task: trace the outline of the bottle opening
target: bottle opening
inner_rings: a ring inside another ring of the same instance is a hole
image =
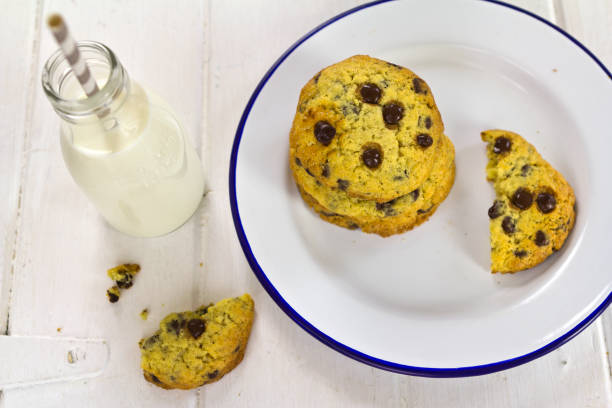
[[[76,44],[82,56],[90,68],[92,74],[98,85],[100,91],[91,97],[87,98],[63,53],[59,49],[47,60],[42,73],[42,86],[49,100],[55,109],[64,119],[73,120],[97,114],[112,104],[127,85],[127,77],[121,65],[112,51],[101,43],[90,41],[81,41]]]

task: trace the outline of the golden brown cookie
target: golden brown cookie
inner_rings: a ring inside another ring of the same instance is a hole
[[[331,212],[361,220],[375,220],[399,214],[409,210],[415,212],[420,209],[424,210],[431,207],[431,195],[435,192],[433,188],[422,190],[421,186],[408,194],[383,203],[349,196],[346,192],[336,188],[330,188],[322,184],[315,178],[309,175],[304,168],[290,160],[290,165],[297,184],[323,207],[327,209],[327,212]],[[454,156],[454,150],[449,139],[443,135],[440,140],[432,171],[428,178],[442,178],[440,172],[453,162]]]
[[[248,293],[236,298],[225,299],[213,305],[202,307],[196,310],[170,314],[161,321],[159,330],[150,337],[140,340],[139,345],[142,354],[141,365],[146,380],[160,387],[167,389],[179,388],[188,389],[217,381],[241,362],[247,345],[254,317],[254,303]]]
[[[453,184],[455,171],[454,160],[454,148],[449,139],[444,136],[442,140],[443,149],[440,153],[435,166],[429,177],[421,187],[414,193],[383,204],[371,201],[350,197],[343,191],[333,190],[323,186],[318,186],[317,197],[313,196],[302,186],[298,185],[301,194],[306,203],[312,207],[324,220],[346,228],[353,229],[360,228],[365,232],[378,234],[384,237],[409,230],[427,220],[436,210],[439,204],[446,198]],[[317,198],[322,198],[328,202],[332,202],[334,208],[322,204]],[[328,198],[334,196],[333,200]]]
[[[324,69],[309,81],[302,90],[290,134],[290,158],[325,186],[344,190],[348,195],[383,203],[408,194],[422,185],[429,175],[434,162],[434,156],[444,128],[443,123],[428,85],[411,71],[400,66],[366,56],[357,55]]]
[[[516,133],[503,130],[489,130],[481,133],[482,140],[488,143],[487,154],[489,161],[487,167],[487,179],[493,182],[497,198],[489,210],[491,241],[491,269],[493,273],[499,272],[504,273],[520,271],[538,265],[554,252],[561,248],[574,225],[575,217],[574,205],[575,199],[574,192],[563,176],[541,157],[534,147]]]

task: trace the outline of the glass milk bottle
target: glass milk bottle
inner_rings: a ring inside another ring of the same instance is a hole
[[[204,181],[201,163],[184,130],[170,107],[159,97],[132,80],[111,50],[99,42],[78,42],[79,49],[100,89],[94,96],[87,98],[62,53],[58,51],[46,62],[42,76],[42,85],[50,102],[61,119],[60,139],[64,160],[73,178],[107,221],[119,231],[135,236],[148,237],[162,235],[179,227],[194,213],[203,195]]]

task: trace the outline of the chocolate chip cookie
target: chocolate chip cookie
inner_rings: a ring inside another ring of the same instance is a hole
[[[434,213],[438,205],[445,199],[451,188],[454,180],[454,147],[448,138],[443,135],[440,139],[440,144],[432,171],[426,181],[418,188],[406,195],[384,203],[352,197],[340,189],[331,189],[319,183],[312,177],[303,177],[303,184],[298,184],[302,198],[325,220],[344,227],[353,229],[360,228],[365,232],[376,233],[382,236],[387,236],[406,231],[421,223]],[[304,169],[293,162],[292,167],[294,174],[306,173]]]
[[[488,161],[486,178],[494,183],[496,198],[489,210],[491,242],[491,268],[493,273],[499,272],[504,273],[521,271],[539,264],[556,251],[561,248],[574,225],[575,217],[575,197],[572,188],[562,175],[540,156],[536,149],[518,134],[503,130],[489,130],[481,133],[482,140],[488,143],[487,150]]]
[[[146,380],[162,388],[169,389],[177,388],[188,389],[217,381],[239,364],[243,359],[254,317],[254,302],[247,293],[239,297],[225,299],[213,305],[203,306],[196,310],[170,314],[161,321],[159,330],[151,336],[140,340],[139,345],[142,354],[141,365]]]
[[[397,65],[363,55],[357,55],[324,69],[313,77],[302,89],[290,135],[290,157],[311,176],[323,185],[344,191],[350,196],[385,203],[399,197],[408,195],[422,185],[429,176],[444,126],[429,86],[413,72]]]

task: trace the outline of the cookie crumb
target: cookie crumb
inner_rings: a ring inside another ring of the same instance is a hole
[[[148,319],[149,311],[147,307],[140,312],[140,318],[144,321],[146,321]]]
[[[559,71],[555,68],[553,68],[552,71],[553,72],[555,73]]]
[[[133,286],[135,276],[141,269],[138,264],[123,264],[107,270],[107,275],[114,281],[115,285],[107,290],[107,297],[111,303],[116,303],[119,299],[121,290],[128,289]]]
[[[76,361],[76,357],[73,351],[68,351],[67,356],[67,362],[70,364],[74,364]]]
[[[115,303],[119,300],[120,296],[120,291],[118,287],[117,286],[113,286],[107,290],[107,297],[110,303]]]
[[[115,283],[120,289],[129,289],[133,284],[135,275],[140,272],[141,267],[137,264],[123,264],[107,270],[107,274]]]
[[[55,330],[59,333],[63,332],[62,331],[62,328],[60,327],[59,327]]]

